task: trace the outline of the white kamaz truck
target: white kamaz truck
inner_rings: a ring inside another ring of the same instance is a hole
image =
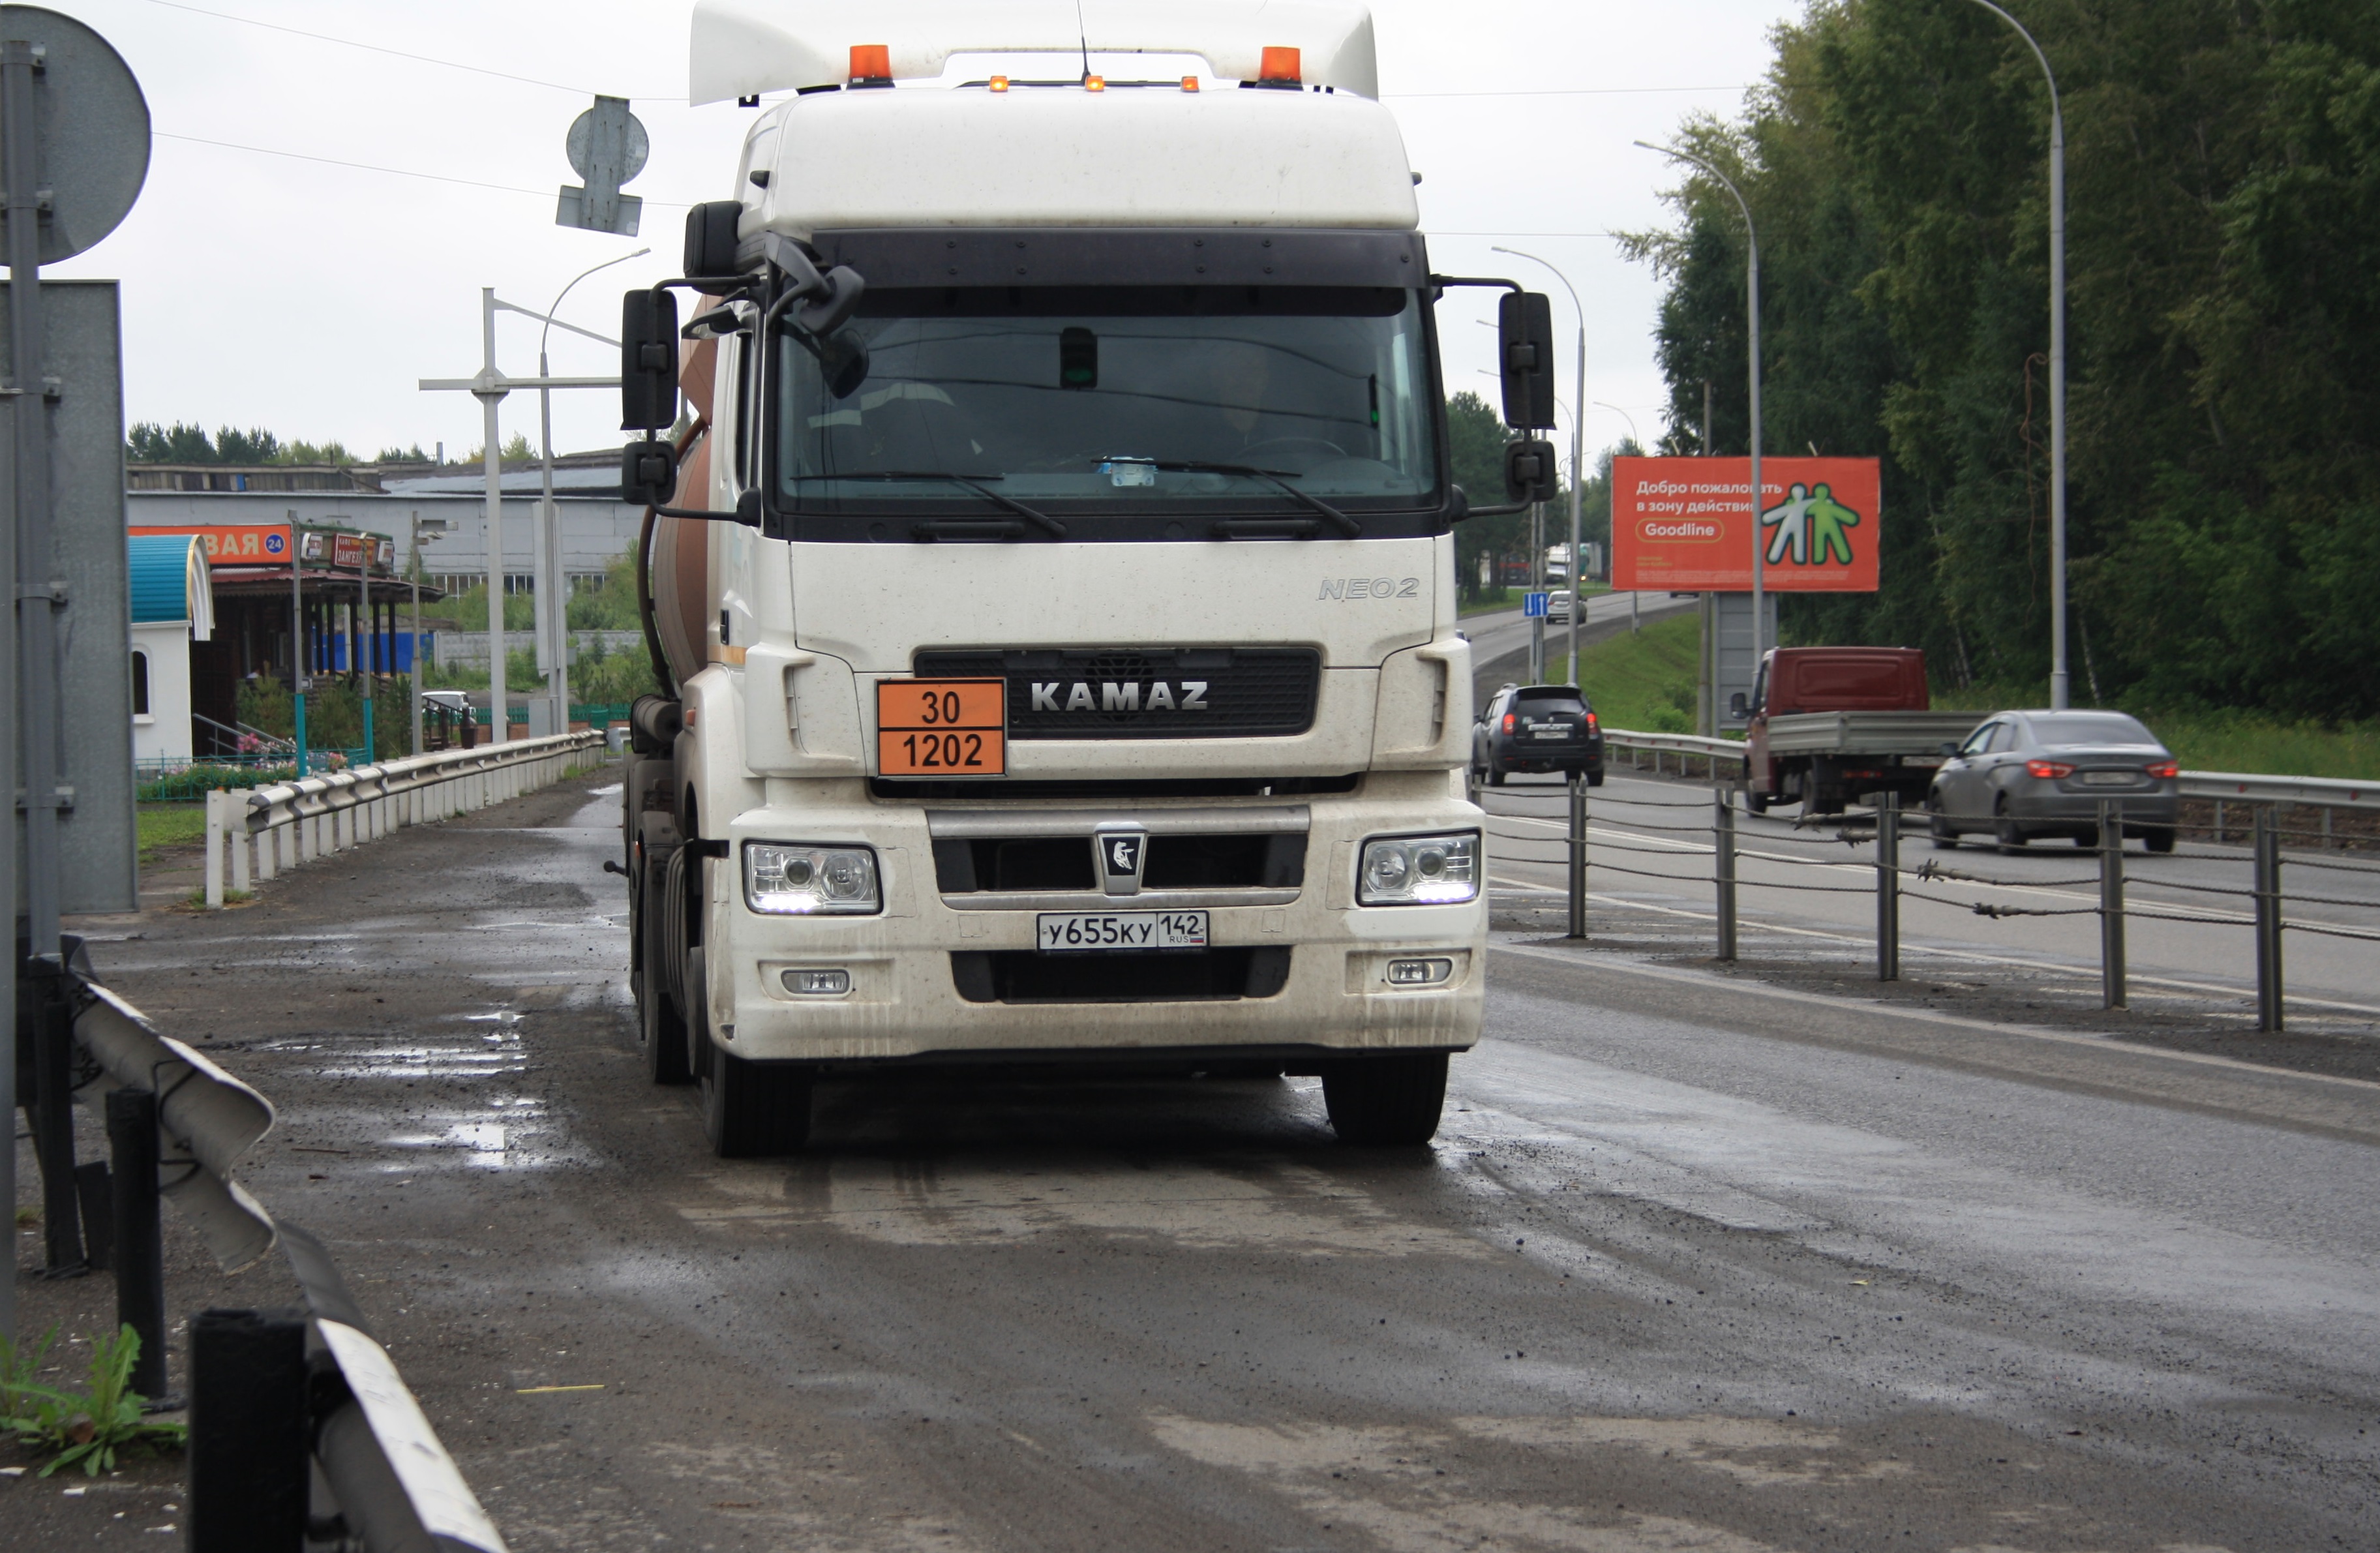
[[[813,1082],[839,1072],[1001,1062],[1142,1064],[1184,1073],[1319,1074],[1332,1126],[1349,1143],[1414,1146],[1435,1132],[1449,1063],[1481,1030],[1487,885],[1480,811],[1465,798],[1472,669],[1457,623],[1451,530],[1467,504],[1450,480],[1434,302],[1449,285],[1501,285],[1508,420],[1551,423],[1546,304],[1509,283],[1431,275],[1402,140],[1378,97],[1369,13],[1350,4],[974,4],[703,0],[693,15],[692,99],[757,106],[730,197],[690,212],[683,276],[626,297],[624,323],[624,485],[650,503],[639,578],[660,694],[638,702],[625,805],[635,986],[652,1078],[703,1084],[710,1140],[722,1156],[790,1152],[808,1139]],[[1536,495],[1551,450],[1521,441],[1507,451],[1506,498]]]

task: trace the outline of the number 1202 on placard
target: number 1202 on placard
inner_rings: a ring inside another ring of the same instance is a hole
[[[1005,775],[1005,681],[989,680],[892,680],[878,683],[879,774],[888,777],[993,777]]]

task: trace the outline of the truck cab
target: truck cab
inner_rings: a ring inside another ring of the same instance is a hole
[[[639,703],[625,803],[637,990],[652,1077],[702,1083],[712,1145],[724,1155],[798,1148],[819,1076],[916,1066],[1131,1062],[1176,1072],[1318,1073],[1342,1139],[1411,1146],[1435,1130],[1449,1058],[1478,1038],[1487,919],[1481,814],[1464,796],[1472,668],[1457,618],[1451,530],[1468,502],[1450,482],[1434,301],[1451,279],[1431,274],[1401,135],[1377,97],[1369,14],[1357,5],[1135,6],[1130,35],[1053,28],[1047,8],[703,4],[694,13],[696,103],[788,91],[752,123],[729,200],[690,213],[685,281],[625,300],[623,420],[653,432],[623,463],[654,504],[640,557],[661,693]],[[1546,372],[1550,341],[1507,338],[1513,373]]]

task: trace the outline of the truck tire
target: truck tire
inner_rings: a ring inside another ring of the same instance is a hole
[[[786,1065],[758,1062],[736,1057],[706,1037],[709,1049],[701,1084],[705,1134],[715,1156],[722,1159],[764,1158],[799,1152],[808,1141],[812,1104],[812,1077],[807,1070]]]
[[[1439,1052],[1380,1056],[1332,1063],[1323,1068],[1322,1082],[1328,1116],[1342,1143],[1358,1147],[1415,1147],[1427,1143],[1437,1131],[1442,1108],[1448,1067],[1447,1054]]]
[[[1745,810],[1754,815],[1765,815],[1772,803],[1769,794],[1746,788],[1744,795]]]
[[[658,1085],[676,1086],[694,1080],[685,1020],[666,991],[667,980],[661,968],[670,949],[663,935],[665,914],[647,895],[638,880],[640,904],[635,915],[639,962],[638,981],[640,1044],[650,1081]]]

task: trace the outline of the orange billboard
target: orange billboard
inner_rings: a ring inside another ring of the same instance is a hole
[[[1753,584],[1755,528],[1750,501],[1750,460],[1745,457],[1618,457],[1612,467],[1611,586],[1618,590],[1749,591]],[[1764,457],[1758,529],[1764,562],[1763,587],[1779,591],[1874,591],[1878,588],[1879,460],[1851,457]]]

